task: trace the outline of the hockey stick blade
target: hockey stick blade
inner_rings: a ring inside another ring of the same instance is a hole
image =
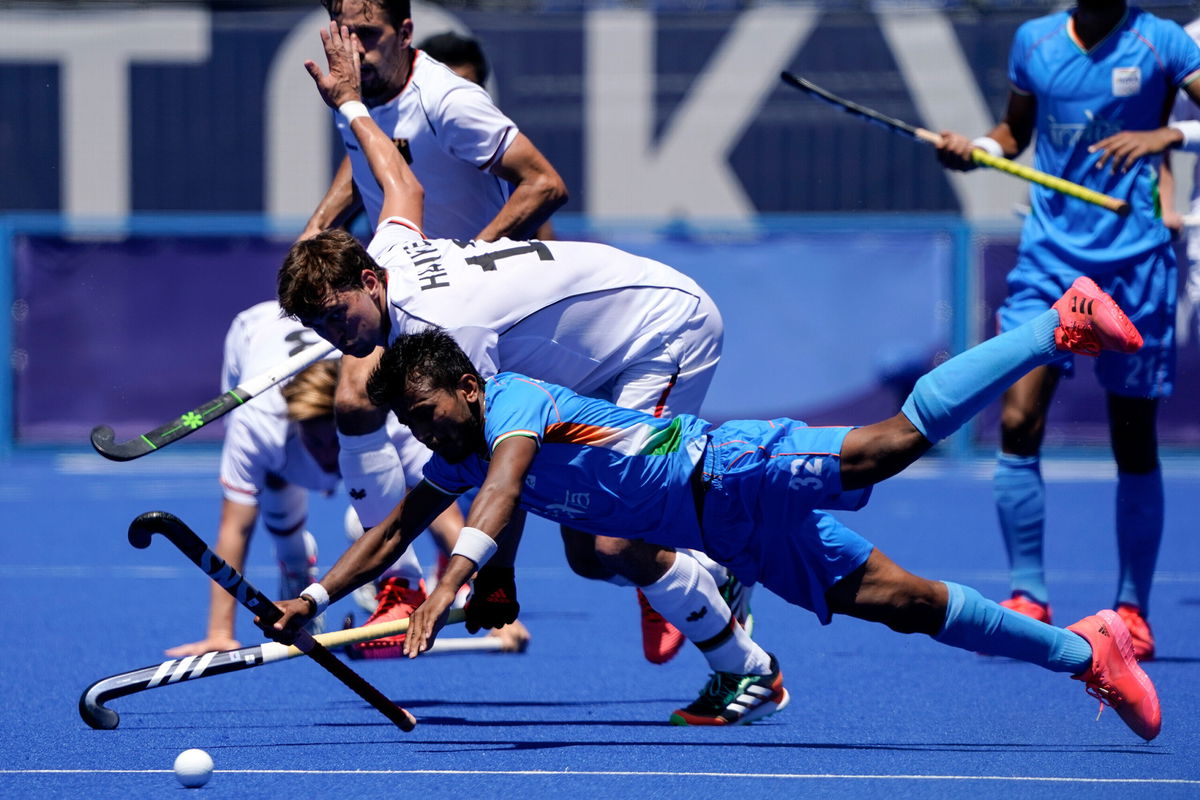
[[[113,730],[119,725],[120,717],[116,711],[107,707],[107,703],[118,698],[148,690],[202,678],[250,669],[303,655],[299,648],[274,642],[265,643],[227,651],[213,651],[200,655],[175,659],[102,678],[88,686],[79,697],[79,714],[86,724],[96,730]],[[313,639],[331,649],[407,632],[408,618],[317,635]],[[465,621],[465,612],[459,608],[449,612],[447,625]],[[440,637],[430,652],[437,651],[444,643]],[[454,645],[442,650],[457,650]]]
[[[160,511],[141,514],[130,525],[127,537],[133,546],[140,549],[148,547],[154,532],[163,535],[196,565],[240,603],[269,625],[283,616],[273,602],[252,585],[236,570],[209,549],[203,540],[174,515]],[[297,647],[405,732],[415,728],[416,720],[411,713],[393,703],[380,692],[306,632],[302,631],[295,637]]]
[[[183,438],[212,422],[333,351],[334,345],[321,341],[307,347],[277,365],[270,370],[245,382],[153,430],[138,437],[122,442],[116,442],[113,429],[106,425],[95,426],[90,435],[91,445],[100,455],[110,460],[122,462],[137,459]]]

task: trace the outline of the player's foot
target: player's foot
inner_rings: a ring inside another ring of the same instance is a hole
[[[777,659],[772,654],[770,664],[770,673],[766,675],[741,674],[716,672],[711,675],[708,683],[697,699],[685,708],[674,711],[669,721],[675,725],[702,725],[713,726],[746,724],[767,716],[785,708],[790,701],[790,696],[783,684],[782,674]]]
[[[1155,656],[1155,642],[1153,634],[1148,622],[1141,613],[1139,608],[1131,604],[1118,604],[1116,611],[1129,630],[1135,657],[1139,662],[1153,660]]]
[[[318,553],[315,538],[309,531],[303,530],[297,535],[301,536],[305,549],[305,562],[303,566],[287,564],[279,561],[280,572],[279,599],[297,598],[303,590],[318,580],[319,574],[317,564]],[[324,614],[314,618],[305,628],[314,635],[324,632]]]
[[[1091,278],[1081,276],[1075,280],[1071,287],[1052,307],[1059,312],[1060,323],[1055,332],[1055,339],[1058,349],[1095,357],[1104,349],[1128,354],[1135,352],[1142,347],[1142,336],[1113,299],[1099,288]]]
[[[425,582],[420,580],[417,588],[409,588],[409,581],[401,578],[389,578],[384,580],[376,596],[377,608],[365,625],[401,620],[408,618],[419,605],[426,600]],[[370,659],[397,658],[403,657],[403,644],[405,640],[405,633],[352,645],[357,656]]]
[[[748,586],[741,583],[732,572],[728,572],[727,577],[720,587],[720,594],[729,607],[734,617],[741,625],[748,635],[753,635],[754,619],[750,605],[750,600],[753,586]]]
[[[663,617],[652,607],[642,591],[638,589],[636,593],[641,612],[641,620],[642,638],[645,658],[650,662],[656,664],[665,664],[677,655],[686,640],[683,634]]]
[[[1134,732],[1148,741],[1157,737],[1161,727],[1161,712],[1157,693],[1149,677],[1136,662],[1128,629],[1117,613],[1110,610],[1103,610],[1068,627],[1072,631],[1084,637],[1093,648],[1092,665],[1087,671],[1071,677],[1085,682],[1087,692],[1105,705],[1109,705]]]
[[[1003,607],[1017,612],[1047,624],[1051,624],[1051,609],[1048,604],[1042,603],[1021,592],[1014,592],[1010,598],[999,603]]]

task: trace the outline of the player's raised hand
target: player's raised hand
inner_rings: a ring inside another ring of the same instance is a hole
[[[421,605],[411,614],[409,625],[404,644],[405,655],[412,658],[429,649],[435,640],[438,633],[444,625],[457,592],[448,588],[445,582],[440,582]]]
[[[1101,152],[1101,156],[1096,164],[1096,169],[1103,169],[1109,164],[1113,173],[1126,172],[1142,157],[1163,152],[1182,139],[1182,134],[1171,128],[1161,128],[1156,130],[1146,131],[1124,131],[1105,138],[1095,143],[1088,148],[1091,153]]]
[[[360,79],[360,51],[357,36],[346,27],[331,21],[327,29],[322,27],[320,34],[328,62],[328,74],[323,73],[320,67],[311,60],[305,62],[305,67],[314,80],[324,102],[335,109],[344,103],[361,100]]]

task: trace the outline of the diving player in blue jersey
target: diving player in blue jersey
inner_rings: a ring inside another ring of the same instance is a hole
[[[1112,299],[1083,277],[1050,308],[1029,322],[950,359],[919,380],[897,416],[863,428],[810,428],[796,420],[736,421],[715,426],[687,413],[668,421],[507,371],[485,382],[451,336],[437,328],[399,336],[385,354],[367,384],[372,400],[391,409],[433,453],[422,480],[380,525],[364,534],[319,582],[280,606],[284,617],[266,633],[284,642],[312,616],[377,573],[422,530],[427,520],[469,488],[480,487],[443,579],[412,616],[404,651],[412,658],[427,648],[445,620],[457,588],[496,553],[498,536],[518,508],[598,534],[646,539],[670,547],[698,547],[746,581],[756,581],[792,603],[811,610],[825,624],[835,612],[885,624],[898,632],[927,634],[943,644],[1025,660],[1084,681],[1090,693],[1112,706],[1137,735],[1153,740],[1162,722],[1154,685],[1137,664],[1127,628],[1116,613],[1105,609],[1062,630],[1007,609],[956,583],[927,580],[908,573],[825,510],[861,508],[873,485],[900,472],[1030,369],[1053,361],[1064,351],[1094,355],[1104,350],[1132,353],[1141,346],[1141,336]],[[769,676],[747,676],[731,690],[739,703],[772,709],[783,686]]]
[[[1131,630],[1139,659],[1153,658],[1155,643],[1147,621],[1150,590],[1163,527],[1163,489],[1157,449],[1156,416],[1158,401],[1172,391],[1175,345],[1176,262],[1159,210],[1157,175],[1164,150],[1187,145],[1187,131],[1165,125],[1177,89],[1200,99],[1200,50],[1179,25],[1126,5],[1123,0],[1081,0],[1075,8],[1026,22],[1017,32],[1011,49],[1009,71],[1011,89],[1004,117],[990,133],[972,141],[948,131],[938,155],[947,168],[971,169],[970,153],[975,147],[1013,159],[1028,146],[1036,130],[1035,167],[1129,202],[1132,211],[1127,218],[1037,185],[1031,186],[1031,211],[1024,224],[1017,263],[1008,276],[1008,298],[998,313],[998,329],[1008,331],[1041,313],[1081,274],[1091,277],[1125,309],[1146,340],[1137,354],[1104,353],[1097,363],[1097,377],[1106,391],[1112,448],[1118,469],[1116,524],[1120,570],[1115,606]],[[1039,456],[1049,404],[1061,375],[1073,372],[1070,358],[1036,368],[1004,393],[999,453],[994,484],[1000,524],[1010,559],[1012,596],[1003,605],[1049,623],[1051,615],[1043,567],[1045,500]]]

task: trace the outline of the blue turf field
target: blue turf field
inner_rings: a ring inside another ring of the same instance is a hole
[[[160,536],[147,551],[135,551],[124,539],[128,522],[147,509],[169,510],[211,539],[218,507],[214,451],[183,447],[126,465],[109,465],[90,452],[25,454],[10,460],[0,478],[0,597],[6,610],[0,625],[6,656],[0,664],[0,797],[178,797],[183,791],[169,771],[177,752],[202,747],[214,756],[217,772],[200,797],[449,797],[518,798],[685,796],[926,797],[1198,797],[1200,788],[1200,543],[1193,524],[1200,462],[1177,461],[1167,464],[1167,528],[1153,615],[1162,658],[1149,668],[1163,698],[1164,732],[1153,744],[1143,744],[1108,710],[1095,722],[1097,706],[1075,681],[1014,662],[984,658],[848,619],[822,629],[810,615],[762,593],[756,595],[757,638],[779,656],[794,702],[785,712],[751,727],[719,730],[673,729],[665,719],[699,690],[706,674],[701,656],[690,650],[662,668],[642,662],[633,592],[575,579],[564,566],[556,531],[535,522],[526,535],[517,578],[533,641],[526,655],[437,655],[411,662],[354,662],[357,670],[421,719],[416,731],[402,734],[311,662],[301,659],[145,692],[110,703],[123,717],[117,731],[91,731],[76,714],[78,694],[97,678],[163,661],[162,648],[201,636],[208,580]],[[918,573],[970,583],[993,598],[1005,594],[1006,582],[985,464],[932,462],[878,488],[868,510],[844,517],[901,563]],[[1048,463],[1050,577],[1056,619],[1066,624],[1111,602],[1114,580],[1111,467],[1101,460]],[[328,557],[342,547],[339,503],[317,501],[311,525]],[[268,543],[259,540],[252,549],[249,578],[270,594],[276,590]],[[238,625],[245,644],[257,641],[243,611]]]

